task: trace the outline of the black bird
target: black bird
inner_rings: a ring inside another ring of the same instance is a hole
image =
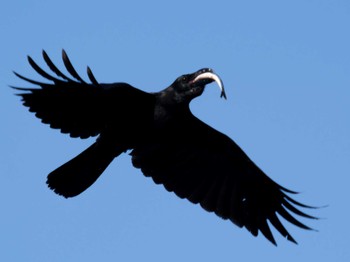
[[[312,229],[295,219],[290,212],[305,218],[317,219],[301,211],[296,207],[313,208],[293,200],[290,195],[296,193],[281,186],[272,180],[258,167],[252,161],[233,140],[204,123],[192,114],[189,108],[190,101],[202,94],[206,85],[215,81],[221,89],[221,96],[226,98],[222,81],[211,69],[205,68],[193,73],[180,76],[168,87],[158,93],[146,93],[126,83],[103,84],[98,82],[88,66],[87,74],[91,82],[87,83],[77,74],[64,50],[62,54],[64,65],[71,76],[66,76],[55,66],[44,50],[43,58],[50,70],[58,76],[53,76],[44,71],[28,55],[28,60],[33,69],[51,83],[38,82],[27,78],[15,72],[18,77],[40,88],[26,88],[12,87],[25,92],[17,95],[22,96],[23,104],[44,123],[74,138],[85,138],[98,136],[95,142],[84,151],[49,174],[46,182],[54,192],[67,198],[77,196],[93,184],[113,160],[121,154],[130,150],[133,166],[140,169],[146,177],[151,177],[156,184],[163,184],[166,189],[181,198],[185,198],[224,219],[228,219],[240,227],[246,227],[252,235],[257,236],[259,231],[270,241],[277,245],[267,221],[274,226],[281,235],[291,241],[297,243],[281,223],[277,214],[296,226],[305,229]]]

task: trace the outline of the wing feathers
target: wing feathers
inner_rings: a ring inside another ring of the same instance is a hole
[[[211,186],[212,182],[212,178],[210,177],[203,177],[201,181],[198,181],[198,184],[195,185],[193,192],[189,195],[188,200],[195,204],[196,204],[200,203],[205,196],[206,194],[209,190]]]
[[[47,87],[48,85],[44,83],[33,80],[30,79],[25,77],[14,71],[13,72],[14,74],[21,79],[26,81],[32,84],[37,85],[44,87]],[[26,92],[27,90],[30,91],[34,89],[27,89]],[[25,88],[22,88],[22,90],[25,90]],[[17,89],[19,89],[18,87]]]
[[[97,86],[99,85],[89,66],[87,68],[87,74],[91,82],[96,86]]]
[[[56,83],[63,81],[61,80],[60,80],[52,76],[46,72],[36,64],[34,60],[29,56],[27,58],[29,63],[36,72],[45,78],[52,81]]]
[[[266,219],[260,219],[259,222],[259,229],[262,233],[270,242],[276,246],[277,246],[277,244],[275,240],[268,224]]]
[[[86,83],[78,74],[72,65],[65,51],[66,50],[62,50],[62,58],[65,66],[69,73],[76,79],[80,82],[86,84]]]
[[[209,189],[203,199],[200,203],[201,207],[206,210],[206,211],[211,212],[215,211],[218,197],[218,193],[220,189],[221,183],[222,182],[221,179],[223,178],[218,176],[213,178],[215,179],[213,180]]]
[[[294,240],[294,239],[288,232],[277,217],[275,213],[272,213],[269,217],[269,219],[273,226],[278,230],[280,234],[288,240],[296,244],[298,243]]]
[[[283,204],[287,209],[300,216],[311,219],[319,219],[317,218],[309,215],[304,213],[305,212],[302,212],[296,208],[287,201],[284,201]]]
[[[288,221],[296,226],[297,226],[304,229],[311,230],[312,230],[311,228],[303,224],[297,220],[292,216],[291,215],[291,214],[286,211],[286,209],[281,206],[279,210],[278,211],[279,214]]]
[[[230,215],[230,196],[229,196],[232,180],[231,182],[230,176],[225,176],[225,177],[223,181],[219,192],[218,195],[215,212],[217,215],[224,219],[228,219]]]
[[[41,119],[43,123],[50,124],[51,127],[60,129],[62,133],[67,133],[72,137],[86,138],[98,135],[112,119],[116,123],[120,126],[130,126],[138,121],[134,120],[138,117],[142,118],[142,113],[137,114],[137,110],[131,111],[127,118],[124,112],[126,108],[147,108],[148,103],[153,102],[153,96],[124,83],[104,84],[99,85],[89,67],[87,71],[88,76],[92,83],[88,84],[81,78],[73,67],[65,51],[63,49],[62,57],[65,67],[74,80],[62,73],[53,63],[45,51],[42,52],[44,60],[49,68],[58,78],[43,70],[32,58],[28,56],[28,61],[31,66],[37,73],[48,81],[48,83],[33,80],[14,72],[17,77],[38,87],[38,88],[13,88],[26,92],[19,94],[22,98],[23,104],[28,107],[30,112],[35,112],[37,117]]]
[[[56,67],[47,54],[43,49],[42,53],[44,60],[50,69],[58,76],[70,82],[74,82],[73,80],[65,75]]]
[[[181,133],[181,130],[171,130],[171,134],[177,134],[171,138],[156,146],[152,145],[134,149],[131,153],[134,166],[141,169],[145,176],[150,176],[158,184],[163,184],[167,190],[173,192],[181,198],[186,198],[193,203],[200,204],[202,208],[209,212],[213,212],[221,218],[230,220],[239,227],[245,227],[253,236],[257,236],[260,231],[272,244],[277,245],[269,226],[268,220],[279,233],[290,241],[297,243],[282,224],[277,214],[283,219],[294,225],[303,229],[311,229],[296,219],[291,213],[306,218],[315,218],[298,210],[294,205],[309,209],[309,206],[299,203],[286,194],[296,194],[296,193],[277,184],[264,174],[231,139],[205,125],[197,124],[184,128],[197,136],[188,138],[188,132]],[[179,123],[182,128],[185,124]]]

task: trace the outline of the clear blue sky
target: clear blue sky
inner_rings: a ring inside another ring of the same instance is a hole
[[[0,100],[1,123],[0,132],[0,261],[285,261],[350,261],[349,201],[350,165],[350,2],[345,0],[243,1],[118,1],[14,1],[1,2],[0,9]],[[223,79],[227,90],[228,100],[219,99],[219,88],[210,86],[203,95],[192,104],[192,110],[201,119],[233,138],[268,175],[283,186],[302,192],[296,199],[307,204],[330,206],[310,213],[325,219],[317,221],[304,221],[319,232],[307,232],[284,223],[300,245],[291,244],[275,233],[279,246],[275,247],[262,237],[254,238],[246,231],[216,217],[166,191],[132,167],[129,156],[125,155],[115,160],[93,187],[78,197],[67,200],[54,194],[45,185],[46,175],[87,147],[93,140],[72,139],[44,125],[23,107],[8,85],[21,85],[25,84],[12,74],[12,69],[34,79],[40,79],[28,65],[25,55],[30,55],[42,66],[41,50],[45,49],[61,68],[61,48],[67,51],[78,72],[85,76],[85,66],[89,65],[100,82],[124,81],[147,91],[156,91],[168,86],[179,74],[191,72],[203,67],[212,67]]]

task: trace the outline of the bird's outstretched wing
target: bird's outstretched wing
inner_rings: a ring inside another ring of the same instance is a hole
[[[125,83],[103,84],[99,84],[88,66],[87,73],[91,83],[87,83],[81,78],[73,67],[65,51],[63,49],[62,56],[65,67],[71,76],[67,76],[58,69],[51,60],[45,51],[43,51],[43,58],[49,68],[56,76],[52,76],[36,64],[32,58],[28,56],[29,63],[37,73],[50,82],[45,83],[32,80],[14,72],[18,77],[41,88],[28,88],[12,87],[25,92],[18,95],[22,97],[24,105],[28,107],[30,111],[35,113],[37,117],[41,119],[43,123],[49,124],[53,128],[60,129],[62,133],[67,133],[72,137],[86,138],[98,135],[110,121],[118,122],[118,116],[122,125],[124,120],[130,119],[134,116],[130,109],[142,108],[142,103],[148,103],[151,95],[133,87]]]
[[[268,221],[285,237],[292,242],[297,243],[282,224],[277,214],[296,226],[305,229],[311,229],[292,217],[292,213],[302,217],[314,219],[315,218],[302,212],[295,207],[312,208],[296,201],[288,195],[295,193],[277,184],[264,174],[247,156],[237,144],[228,137],[205,124],[193,116],[192,120],[185,123],[170,137],[151,144],[136,148],[131,152],[133,165],[141,169],[145,176],[152,177],[156,184],[163,184],[168,191],[173,192],[181,198],[185,198],[196,204],[199,203],[206,211],[213,212],[223,219],[229,219],[240,227],[245,227],[256,237],[259,231],[270,241],[276,245],[275,240],[268,225]]]

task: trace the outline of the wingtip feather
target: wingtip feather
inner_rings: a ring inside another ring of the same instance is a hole
[[[82,83],[86,83],[79,75],[74,68],[65,50],[63,48],[62,50],[62,59],[67,70],[71,75],[72,76],[77,80]]]
[[[87,66],[87,74],[91,82],[95,85],[99,85],[89,66]]]

